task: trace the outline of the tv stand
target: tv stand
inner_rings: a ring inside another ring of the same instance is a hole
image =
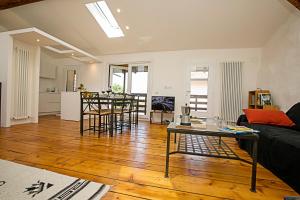
[[[152,124],[156,123],[163,124],[168,124],[167,120],[165,120],[165,115],[171,115],[171,121],[174,121],[174,112],[172,111],[166,111],[154,110],[150,112],[150,123]],[[153,121],[153,117],[155,114],[159,114],[160,116],[160,122],[155,122]]]

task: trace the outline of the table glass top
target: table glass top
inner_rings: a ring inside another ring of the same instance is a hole
[[[175,122],[171,122],[168,126],[168,130],[175,131],[175,132],[190,133],[188,132],[194,133],[198,133],[200,134],[205,132],[206,133],[211,133],[223,135],[227,136],[238,135],[242,134],[245,135],[251,135],[256,132],[255,130],[251,131],[244,132],[242,131],[238,133],[231,131],[224,130],[224,128],[229,126],[230,125],[236,126],[235,125],[235,124],[222,121],[210,118],[205,120],[197,119],[191,119],[191,126],[181,125],[180,124],[180,120],[176,119]]]

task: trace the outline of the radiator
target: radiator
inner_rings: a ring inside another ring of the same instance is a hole
[[[242,112],[242,62],[238,61],[235,61],[231,62],[225,62],[221,63],[221,104],[220,117],[224,120],[234,122],[236,122],[239,116]]]
[[[17,120],[21,119],[25,119],[29,117],[29,97],[30,99],[29,92],[29,85],[30,81],[29,72],[30,67],[29,66],[30,62],[29,57],[29,50],[27,50],[23,48],[15,47],[14,50],[14,68],[13,72],[14,76],[13,91],[14,91],[13,104],[13,114],[12,118]]]

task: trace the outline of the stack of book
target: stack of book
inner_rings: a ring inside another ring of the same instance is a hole
[[[243,126],[227,126],[223,128],[220,128],[221,131],[233,133],[238,135],[245,134],[254,133],[259,132],[259,131]]]

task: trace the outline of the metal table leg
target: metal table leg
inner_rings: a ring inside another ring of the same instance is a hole
[[[110,120],[109,125],[110,123],[109,128],[109,133],[112,138],[113,136],[113,131],[114,117],[114,100],[111,100],[111,107]]]
[[[80,107],[80,135],[83,136],[83,103],[81,98]]]
[[[252,155],[253,162],[252,163],[252,170],[251,185],[251,190],[252,192],[256,192],[256,178],[257,162],[257,142],[259,141],[255,140],[254,140],[253,144]]]
[[[167,135],[167,142],[166,155],[166,159],[165,178],[168,178],[169,176],[169,160],[170,144],[170,134],[171,134],[168,130]]]

